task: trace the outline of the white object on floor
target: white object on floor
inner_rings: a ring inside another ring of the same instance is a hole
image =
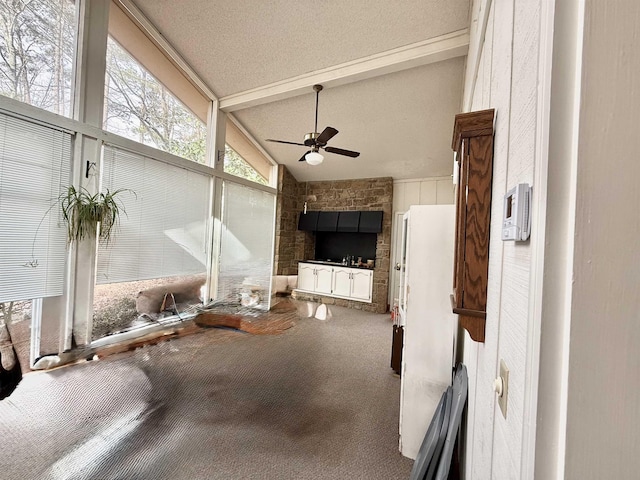
[[[306,317],[307,318],[314,317],[316,312],[317,304],[314,302],[305,302],[302,307],[299,307],[299,311],[301,315]]]
[[[37,360],[31,368],[31,369],[36,370],[40,370],[49,369],[57,366],[61,364],[62,360],[60,356],[56,355],[46,355]]]
[[[315,318],[319,320],[326,320],[327,318],[327,308],[326,304],[320,304],[317,309],[315,314]]]

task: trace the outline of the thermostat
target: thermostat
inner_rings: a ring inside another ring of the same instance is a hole
[[[502,241],[510,240],[521,241],[527,240],[530,234],[531,218],[531,188],[528,184],[522,183],[507,192],[504,198],[504,205],[502,235]]]

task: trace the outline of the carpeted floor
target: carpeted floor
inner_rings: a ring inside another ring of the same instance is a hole
[[[332,316],[325,321],[303,317],[281,335],[255,335],[224,329],[215,329],[98,360],[47,372],[29,373],[11,397],[0,402],[0,478],[16,479],[408,479],[413,462],[398,453],[399,379],[389,367],[392,325],[389,317],[331,306]]]

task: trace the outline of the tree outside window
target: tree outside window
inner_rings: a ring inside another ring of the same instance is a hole
[[[72,105],[72,83],[76,41],[77,19],[75,2],[68,0],[1,0],[0,5],[0,94],[61,115],[70,116]]]
[[[119,45],[109,37],[107,49],[107,63],[105,89],[105,113],[103,126],[106,130],[136,141],[199,163],[205,163],[206,126],[158,81]]]
[[[264,185],[268,184],[268,180],[261,175],[246,161],[226,143],[225,147],[224,170],[227,173],[247,179]]]

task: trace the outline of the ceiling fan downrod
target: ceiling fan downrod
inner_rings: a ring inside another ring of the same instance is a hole
[[[313,85],[313,89],[316,93],[315,117],[315,121],[314,130],[315,137],[314,138],[318,136],[318,131],[317,127],[318,123],[318,110],[319,96],[319,92],[323,90],[323,86],[319,84]]]

